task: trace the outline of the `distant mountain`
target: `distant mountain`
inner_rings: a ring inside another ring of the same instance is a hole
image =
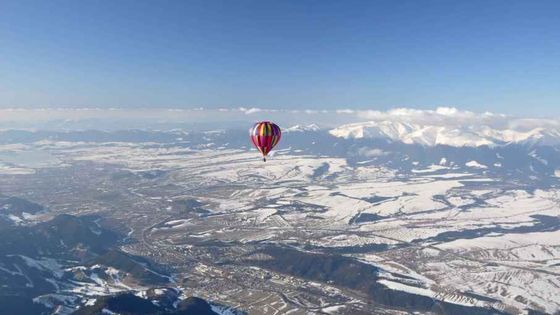
[[[470,124],[466,125],[437,125],[410,123],[392,120],[385,121],[371,121],[343,125],[329,131],[334,137],[358,139],[362,138],[379,139],[387,139],[393,141],[399,141],[406,144],[417,144],[429,146],[442,145],[461,147],[495,146],[509,144],[525,144],[556,145],[560,144],[560,129],[546,129],[541,127],[524,130],[509,128],[498,128],[485,125]]]
[[[321,128],[316,124],[311,124],[307,125],[295,125],[291,127],[283,129],[282,131],[286,133],[287,132],[296,132],[315,131],[319,131]]]
[[[459,125],[452,127],[442,124],[426,124],[405,122],[393,119],[345,125],[329,130],[320,128],[316,125],[297,125],[284,129],[282,140],[271,154],[271,158],[277,154],[310,155],[344,158],[351,165],[379,165],[402,172],[424,171],[443,172],[451,170],[457,173],[480,173],[484,172],[516,178],[536,178],[543,181],[560,177],[560,133],[553,124],[534,129],[535,123],[520,126],[514,125],[506,128],[499,124],[478,126],[473,123]],[[252,145],[249,140],[247,130],[234,129],[209,131],[151,131],[129,130],[111,132],[93,131],[60,132],[48,131],[18,131],[14,130],[0,131],[0,144],[36,144],[55,147],[59,140],[63,143],[75,141],[101,144],[107,142],[133,142],[148,146],[185,148],[180,154],[190,154],[197,150],[216,149],[252,150]],[[147,170],[145,171],[116,173],[114,177],[136,177],[148,179],[165,176],[165,170]],[[26,220],[23,215],[10,215],[0,209],[0,225],[15,223]]]

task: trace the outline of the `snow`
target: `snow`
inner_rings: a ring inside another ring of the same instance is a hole
[[[232,309],[228,307],[211,303],[210,302],[210,306],[212,310],[212,311],[220,315],[236,315],[239,314]]]
[[[19,217],[18,217],[12,214],[9,214],[8,217],[11,221],[17,224],[21,223],[24,221]]]
[[[23,175],[34,174],[36,170],[29,168],[19,167],[7,165],[0,162],[0,174],[7,175]]]
[[[334,306],[330,306],[322,308],[321,311],[328,314],[340,314],[340,312],[344,310],[347,307],[344,305],[332,305]]]
[[[161,230],[180,229],[184,228],[188,226],[190,220],[186,219],[183,219],[179,220],[171,220],[164,223],[162,227],[152,229],[155,231]]]
[[[384,279],[382,279],[377,282],[388,287],[389,288],[401,291],[403,291],[415,294],[420,295],[431,297],[434,297],[434,292],[428,289],[416,287],[417,286],[411,286],[401,283],[388,280]]]
[[[83,305],[88,306],[93,306],[95,303],[97,299],[93,298],[91,299],[87,299],[85,304]]]
[[[187,156],[183,148],[146,146],[142,144],[118,144],[65,149],[70,159],[108,163],[133,171],[164,169],[175,184],[185,191],[182,197],[195,198],[212,210],[211,216],[175,217],[149,231],[166,230],[150,235],[163,243],[176,238],[183,238],[245,243],[262,241],[282,245],[307,244],[337,251],[350,247],[385,245],[392,249],[374,255],[348,252],[348,256],[384,268],[382,283],[392,288],[451,302],[470,305],[482,302],[461,294],[467,292],[495,298],[498,305],[523,310],[528,306],[515,300],[517,295],[552,314],[560,309],[560,301],[554,293],[560,285],[557,275],[560,258],[559,231],[518,234],[500,230],[536,225],[534,214],[559,217],[560,192],[554,187],[532,190],[515,186],[505,179],[494,178],[475,170],[488,168],[477,160],[466,162],[471,172],[462,172],[448,163],[448,157],[438,156],[434,164],[415,163],[418,169],[404,175],[382,166],[348,164],[344,158],[307,155],[292,155],[289,151],[281,152],[272,158],[274,163],[261,163],[250,151],[225,149],[215,150],[190,150]],[[87,271],[90,279],[75,283],[74,292],[91,296],[126,290],[118,271],[109,269]],[[452,140],[429,138],[451,133],[431,133],[429,129],[416,134],[413,124],[387,125],[385,132],[424,143]],[[390,272],[411,276],[421,287],[401,283]],[[134,192],[136,197],[163,205],[157,209],[165,209],[170,197],[154,199]],[[377,215],[378,220],[353,224],[351,219],[364,214]],[[194,271],[206,274],[217,274],[221,271],[200,264]],[[444,241],[430,239],[446,232],[457,232],[457,236]],[[471,239],[461,237],[460,233],[474,230],[487,231]],[[47,268],[43,260],[25,262],[35,268]],[[336,313],[338,305],[323,305],[323,311]],[[9,265],[0,267],[3,272],[18,273]],[[316,169],[329,165],[324,174],[316,175]],[[560,169],[554,174],[560,177]],[[263,255],[258,259],[269,259]],[[368,152],[375,155],[381,152]]]
[[[314,124],[310,124],[308,125],[295,125],[291,127],[283,129],[282,132],[286,133],[295,132],[315,131],[321,130],[320,129],[320,127],[318,125]]]
[[[489,168],[485,165],[481,164],[478,162],[474,160],[473,160],[466,163],[464,164],[468,167],[475,168],[484,169]]]
[[[157,295],[163,295],[165,292],[166,291],[158,288],[154,290],[154,294]]]
[[[405,110],[400,113],[393,111],[386,115],[380,115],[378,120],[348,124],[340,126],[329,131],[334,137],[349,138],[379,138],[411,144],[419,144],[428,146],[445,145],[460,147],[496,146],[511,143],[539,143],[549,145],[555,145],[560,143],[560,128],[558,124],[550,128],[542,128],[537,125],[532,129],[528,130],[515,126],[508,126],[513,129],[505,129],[501,126],[492,127],[481,123],[475,119],[463,125],[459,125],[453,121],[455,116],[433,112],[430,116],[440,116],[439,120],[435,117],[431,122],[429,118],[417,119],[414,114],[426,115],[429,111],[421,111],[414,113],[409,110]]]
[[[58,305],[60,306],[71,305],[77,301],[79,297],[63,294],[46,294],[33,298],[33,302],[42,304],[47,307],[52,308]],[[71,314],[74,310],[69,311],[71,312],[58,312],[55,314]],[[66,307],[64,311],[67,311]]]
[[[429,173],[434,172],[440,170],[448,169],[448,167],[444,166],[440,163],[440,165],[437,165],[433,164],[429,166],[425,169],[419,169],[421,170],[415,169],[411,171],[414,173],[418,173],[416,174],[425,173]]]
[[[8,255],[8,257],[18,257],[22,259],[26,265],[32,268],[45,271],[49,271],[59,279],[63,276],[64,272],[61,265],[54,259],[50,258],[44,258],[40,260],[34,259],[23,255],[19,255],[15,256]]]

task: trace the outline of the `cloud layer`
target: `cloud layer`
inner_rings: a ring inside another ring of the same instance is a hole
[[[257,120],[272,120],[286,128],[295,125],[317,124],[322,128],[334,128],[346,124],[369,122],[376,124],[380,123],[392,125],[401,124],[411,125],[418,129],[426,126],[465,130],[487,127],[493,130],[506,132],[510,130],[518,132],[528,132],[538,128],[554,131],[560,127],[560,119],[540,119],[522,118],[487,112],[479,113],[464,111],[450,107],[442,107],[432,110],[426,110],[399,108],[386,111],[345,109],[325,110],[302,109],[297,110],[251,108],[241,107],[210,109],[201,108],[185,109],[154,109],[82,108],[0,109],[0,122],[3,129],[14,128],[37,129],[122,129],[130,128],[159,129],[187,128],[193,126],[215,129],[249,125]]]

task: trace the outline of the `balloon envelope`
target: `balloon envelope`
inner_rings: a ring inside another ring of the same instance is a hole
[[[277,144],[280,140],[281,136],[281,129],[275,124],[269,121],[262,121],[256,123],[250,130],[250,134],[251,140],[254,146],[261,152],[264,158]]]

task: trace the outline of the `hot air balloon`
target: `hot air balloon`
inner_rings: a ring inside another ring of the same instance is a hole
[[[263,157],[263,161],[267,162],[266,161],[266,157],[269,152],[277,145],[280,140],[281,136],[281,129],[275,124],[269,121],[262,121],[257,123],[249,130],[250,134],[251,140],[254,146],[262,153]]]

